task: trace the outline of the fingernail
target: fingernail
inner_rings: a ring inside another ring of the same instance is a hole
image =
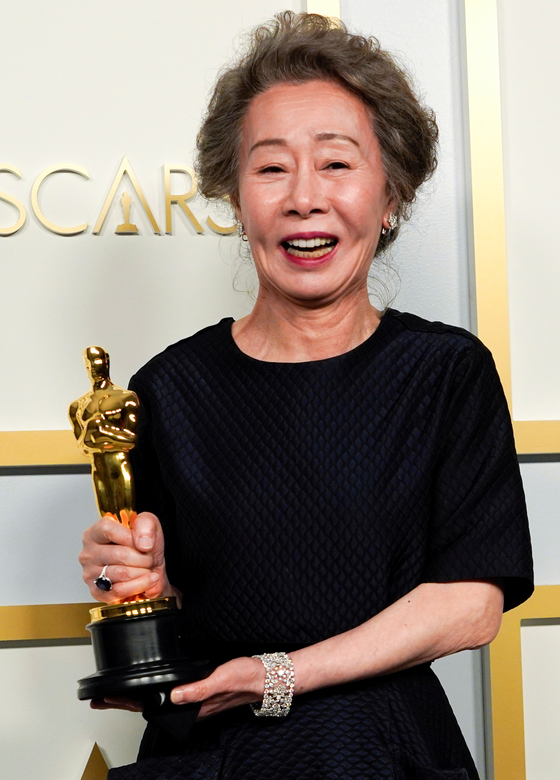
[[[184,697],[183,691],[179,690],[174,690],[171,694],[171,700],[174,704],[178,704],[183,703]]]
[[[150,584],[154,584],[158,583],[160,578],[158,574],[157,573],[153,573],[150,575],[149,582]]]
[[[139,537],[138,542],[138,547],[147,550],[151,549],[153,545],[152,538],[150,537],[142,536],[144,537]]]

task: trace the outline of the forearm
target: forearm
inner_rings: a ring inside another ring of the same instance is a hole
[[[294,663],[297,694],[333,685],[390,673],[466,649],[485,645],[493,639],[499,629],[503,605],[503,594],[500,587],[490,582],[427,583],[421,585],[368,621],[351,630],[290,654]]]
[[[294,664],[295,680],[295,694],[393,672],[467,648],[472,648],[488,643],[496,634],[500,624],[503,596],[500,587],[488,582],[459,582],[440,584],[423,584],[365,623],[347,632],[289,654]],[[261,700],[265,683],[264,665],[256,658],[240,657],[221,665],[207,679],[177,687],[172,691],[172,701],[178,704],[202,702],[199,718],[204,718],[230,708]]]

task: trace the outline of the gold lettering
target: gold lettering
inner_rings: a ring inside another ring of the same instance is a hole
[[[36,217],[47,229],[59,235],[72,236],[85,232],[88,226],[88,222],[72,227],[65,227],[56,225],[46,218],[40,208],[38,199],[40,187],[46,178],[56,173],[73,173],[82,176],[89,181],[89,174],[86,169],[78,166],[74,167],[68,166],[52,166],[41,173],[34,182],[31,195],[32,207]]]
[[[111,188],[92,232],[95,236],[100,233],[117,190],[120,183],[126,173],[148,218],[155,234],[161,235],[159,227],[153,216],[152,212],[149,206],[138,181],[134,173],[126,156],[124,156],[118,171],[113,181]]]
[[[206,221],[210,229],[214,232],[220,235],[230,235],[236,232],[237,228],[236,224],[228,227],[224,227],[219,225],[209,216]]]
[[[187,205],[187,201],[191,199],[196,194],[197,188],[197,180],[194,170],[188,166],[171,166],[167,164],[163,166],[164,170],[164,179],[166,214],[166,234],[172,234],[172,218],[171,207],[173,203],[179,205],[191,223],[198,234],[203,234],[203,229],[191,210]],[[179,195],[171,195],[170,177],[171,173],[182,173],[188,175],[191,179],[191,187],[187,194]]]
[[[0,199],[14,207],[20,213],[17,222],[12,226],[5,228],[0,228],[0,236],[9,236],[14,234],[22,228],[26,221],[26,209],[20,201],[14,197],[0,191]],[[5,165],[0,167],[0,173],[10,173],[20,179],[22,178],[19,169],[13,166]]]
[[[234,223],[232,226],[226,227],[219,225],[209,216],[206,221],[211,230],[216,233],[220,235],[231,235],[237,231],[237,220],[234,213],[233,215]],[[233,208],[230,199],[230,198],[227,194],[223,199],[224,202],[230,206],[233,212]]]

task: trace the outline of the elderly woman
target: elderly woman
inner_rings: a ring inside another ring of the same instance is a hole
[[[143,402],[143,427],[134,458],[140,514],[132,531],[103,518],[84,534],[83,576],[98,600],[122,600],[142,590],[149,596],[180,594],[190,639],[201,655],[210,654],[217,668],[207,679],[175,688],[174,703],[200,703],[198,721],[184,740],[149,726],[137,765],[112,771],[113,778],[360,779],[475,780],[477,773],[444,694],[429,664],[433,659],[490,642],[498,631],[501,613],[529,597],[532,587],[531,561],[523,495],[505,400],[489,351],[467,331],[389,309],[381,313],[368,302],[367,280],[372,260],[394,240],[419,187],[434,170],[437,132],[432,113],[419,104],[405,75],[375,41],[356,36],[318,16],[285,13],[254,31],[247,53],[219,77],[198,140],[198,168],[202,192],[213,199],[229,196],[258,271],[259,293],[252,313],[237,322],[228,318],[168,348],[137,373],[130,384]],[[98,591],[93,583],[104,566],[115,587],[109,594]]]

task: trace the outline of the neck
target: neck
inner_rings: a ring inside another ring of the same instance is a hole
[[[104,389],[111,384],[110,380],[103,378],[96,378],[92,378],[93,389],[95,390]]]
[[[325,306],[312,307],[286,300],[276,300],[260,292],[253,311],[246,317],[234,323],[232,334],[239,348],[252,357],[269,362],[303,362],[323,359],[336,356],[352,350],[368,338],[376,329],[380,321],[381,313],[369,303],[367,291],[363,290],[357,295],[349,296]]]

